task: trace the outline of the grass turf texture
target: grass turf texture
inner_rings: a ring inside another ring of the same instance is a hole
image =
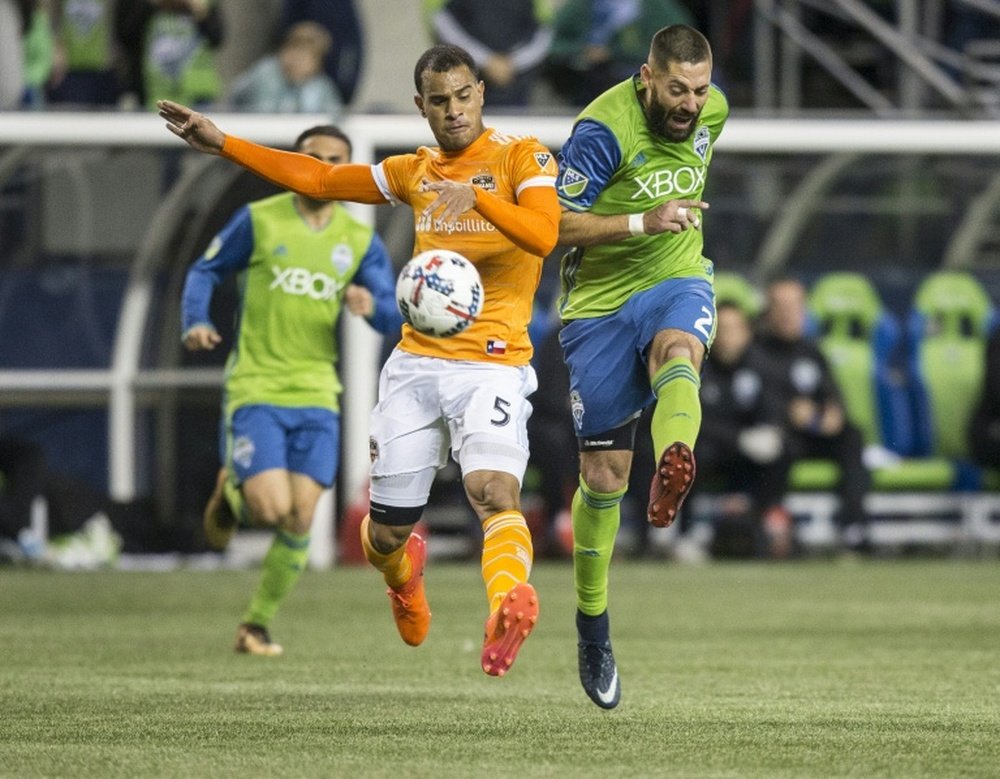
[[[612,570],[612,628],[623,685],[623,703],[608,713],[588,701],[577,681],[571,574],[568,564],[539,564],[534,574],[543,607],[539,625],[504,679],[488,678],[478,667],[485,605],[477,565],[430,563],[426,582],[435,620],[426,644],[414,650],[398,640],[378,574],[362,567],[307,573],[271,627],[287,653],[279,659],[236,656],[230,651],[236,621],[258,577],[255,571],[65,574],[0,568],[0,776],[346,776],[425,777],[616,776],[743,777],[996,776],[1000,766],[1000,567],[994,562],[925,562],[738,564],[697,567],[617,563]]]

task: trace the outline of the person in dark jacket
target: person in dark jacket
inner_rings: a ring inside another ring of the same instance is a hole
[[[863,440],[860,431],[848,421],[841,395],[828,364],[818,347],[806,334],[807,313],[805,288],[797,279],[781,278],[768,285],[760,346],[778,366],[780,374],[773,391],[779,394],[784,404],[787,439],[792,459],[819,458],[834,460],[841,470],[837,490],[840,500],[838,519],[844,546],[864,551],[868,546],[867,533],[868,520],[864,508],[864,497],[870,487],[870,476],[862,461]]]
[[[696,446],[700,479],[706,487],[716,486],[724,490],[748,493],[751,503],[749,513],[754,530],[756,552],[767,556],[786,557],[792,549],[791,520],[781,503],[786,491],[791,461],[784,433],[785,414],[781,395],[773,391],[780,378],[781,365],[755,343],[750,318],[733,302],[718,302],[717,307],[717,330],[711,353],[703,369],[700,393],[703,412],[702,426]],[[717,535],[723,529],[717,525]]]

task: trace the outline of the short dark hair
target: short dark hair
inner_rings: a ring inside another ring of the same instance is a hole
[[[463,66],[467,67],[473,75],[477,77],[477,70],[471,55],[463,48],[448,44],[438,44],[426,50],[417,61],[414,71],[414,82],[418,94],[422,94],[422,77],[424,73],[429,72],[444,73]]]
[[[679,24],[662,28],[653,35],[649,56],[650,64],[657,67],[665,67],[672,62],[699,63],[712,60],[712,52],[708,40],[697,30],[687,25]]]
[[[352,144],[348,136],[336,125],[317,125],[303,131],[296,140],[293,147],[297,152],[306,140],[311,137],[319,135],[335,138],[344,142],[348,148],[348,158],[352,156],[353,149]]]

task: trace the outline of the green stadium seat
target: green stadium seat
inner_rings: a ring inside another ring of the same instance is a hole
[[[902,342],[899,324],[887,310],[874,286],[865,276],[855,273],[831,273],[823,277],[812,289],[809,299],[810,314],[818,331],[818,343],[830,365],[843,397],[848,418],[861,432],[867,447],[879,447],[888,452],[888,462],[872,469],[873,490],[891,491],[948,489],[957,477],[953,462],[943,458],[905,458],[913,450],[913,430],[905,384],[901,381],[898,357]],[[794,464],[789,483],[796,490],[818,491],[833,489],[839,478],[837,466],[830,461],[806,460]]]
[[[753,320],[760,314],[762,307],[762,300],[760,292],[743,276],[734,272],[719,271],[714,274],[713,284],[716,301],[716,305],[727,303],[735,305],[743,311],[749,319]]]
[[[981,391],[984,375],[984,345],[995,322],[995,312],[991,300],[978,280],[969,273],[945,270],[928,277],[917,290],[908,326],[910,338],[909,362],[912,381],[912,400],[915,417],[914,455],[935,456],[961,461],[968,459],[967,429],[972,411]]]

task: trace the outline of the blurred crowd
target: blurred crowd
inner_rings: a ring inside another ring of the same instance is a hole
[[[887,307],[870,281],[859,273],[829,273],[810,286],[791,276],[776,278],[760,289],[738,274],[719,273],[716,279],[717,318],[715,339],[701,378],[702,425],[695,449],[698,471],[694,502],[684,505],[674,550],[692,549],[683,538],[699,525],[712,548],[695,550],[720,556],[786,558],[798,554],[795,523],[785,500],[791,492],[824,492],[836,495],[836,546],[851,553],[873,552],[865,498],[871,492],[942,492],[996,488],[1000,477],[1000,312],[974,275],[944,271],[929,275],[920,283],[903,324]],[[569,501],[576,486],[575,437],[568,397],[569,378],[561,358],[558,321],[539,340],[534,363],[540,379],[529,424],[531,458],[542,506],[537,545],[553,556],[569,554]],[[648,479],[654,460],[647,418],[638,424],[635,468],[623,508],[622,546],[639,555],[651,552],[645,513]]]
[[[323,112],[335,115],[355,104],[364,64],[363,8],[354,0],[0,0],[0,109],[48,107],[149,108],[158,97],[193,105],[266,112]],[[458,44],[471,53],[486,83],[491,107],[578,107],[633,72],[644,59],[652,32],[671,23],[696,25],[712,40],[716,58],[714,77],[736,108],[754,104],[754,3],[748,0],[709,3],[687,0],[421,0],[426,41]],[[878,91],[893,91],[898,57],[859,26],[805,6],[797,21],[817,46],[828,47]],[[992,57],[982,46],[1000,40],[1000,17],[964,3],[947,3],[937,10],[940,42],[953,51],[979,59]],[[811,58],[804,59],[801,82],[802,107],[848,107],[854,98]],[[887,23],[895,23],[895,3],[867,3]],[[953,64],[950,74],[960,81],[968,76]],[[367,39],[383,46],[390,43],[370,34]]]
[[[64,107],[108,109],[154,107],[156,99],[170,99],[200,107],[217,106],[260,112],[319,112],[334,115],[353,100],[362,64],[362,35],[358,14],[352,0],[281,0],[275,3],[229,3],[226,15],[219,0],[0,0],[0,51],[5,52],[0,72],[0,108]],[[229,77],[220,63],[220,52],[226,43],[240,55],[229,57],[233,61],[251,60],[244,70]]]

